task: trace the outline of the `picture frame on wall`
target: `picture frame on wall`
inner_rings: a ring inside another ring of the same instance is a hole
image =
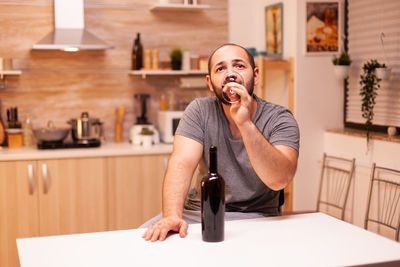
[[[341,44],[340,39],[341,34],[340,24],[341,18],[340,5],[340,1],[306,1],[306,25],[305,48],[305,55],[330,55],[339,53]]]
[[[271,5],[265,7],[265,16],[266,38],[266,55],[275,57],[283,55],[283,3],[279,3]]]

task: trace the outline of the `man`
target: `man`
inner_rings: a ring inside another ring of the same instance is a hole
[[[165,239],[169,231],[178,232],[182,238],[186,236],[189,223],[200,222],[200,179],[207,171],[208,149],[212,144],[218,147],[218,171],[225,180],[226,186],[226,220],[250,218],[280,215],[279,198],[279,191],[288,185],[293,178],[296,170],[299,145],[299,133],[297,124],[291,113],[286,108],[266,102],[253,94],[254,86],[258,82],[259,71],[255,66],[253,56],[243,47],[233,44],[225,44],[215,50],[209,58],[209,73],[206,78],[207,84],[216,97],[199,98],[193,101],[187,108],[175,134],[172,154],[170,158],[163,185],[163,212],[143,235],[143,239],[154,241]],[[193,174],[199,164],[200,174],[194,182],[194,188],[189,191]],[[224,93],[228,95],[239,95],[231,98],[238,101],[230,104],[224,97]]]

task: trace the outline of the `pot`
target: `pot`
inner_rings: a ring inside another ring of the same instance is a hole
[[[100,137],[102,136],[102,123],[99,119],[95,118],[89,118],[88,112],[83,112],[80,118],[75,119],[71,119],[68,123],[72,126],[72,137],[75,142],[82,143],[88,143],[92,141],[100,141]]]
[[[56,128],[53,122],[54,121],[49,120],[47,124],[47,127],[38,129],[33,129],[33,132],[35,137],[37,141],[42,142],[61,142],[67,137],[70,130],[70,128]]]

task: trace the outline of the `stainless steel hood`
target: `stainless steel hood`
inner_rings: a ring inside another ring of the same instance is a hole
[[[84,27],[84,17],[83,0],[54,0],[55,29],[47,35],[35,45],[33,45],[32,49],[37,50],[62,50],[67,51],[90,50],[101,50],[113,48],[113,46],[109,45],[89,32]]]

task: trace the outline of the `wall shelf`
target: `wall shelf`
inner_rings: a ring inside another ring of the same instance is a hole
[[[168,4],[156,4],[151,6],[150,9],[152,11],[201,11],[205,9],[209,9],[211,7],[208,5],[196,5],[182,4],[178,4],[170,3]]]
[[[20,70],[0,70],[0,79],[2,79],[5,77],[3,76],[10,75],[21,75],[22,71]]]
[[[144,79],[148,76],[181,76],[200,75],[205,75],[209,73],[205,70],[187,70],[189,71],[181,70],[134,70],[129,72],[130,75],[140,76]]]

